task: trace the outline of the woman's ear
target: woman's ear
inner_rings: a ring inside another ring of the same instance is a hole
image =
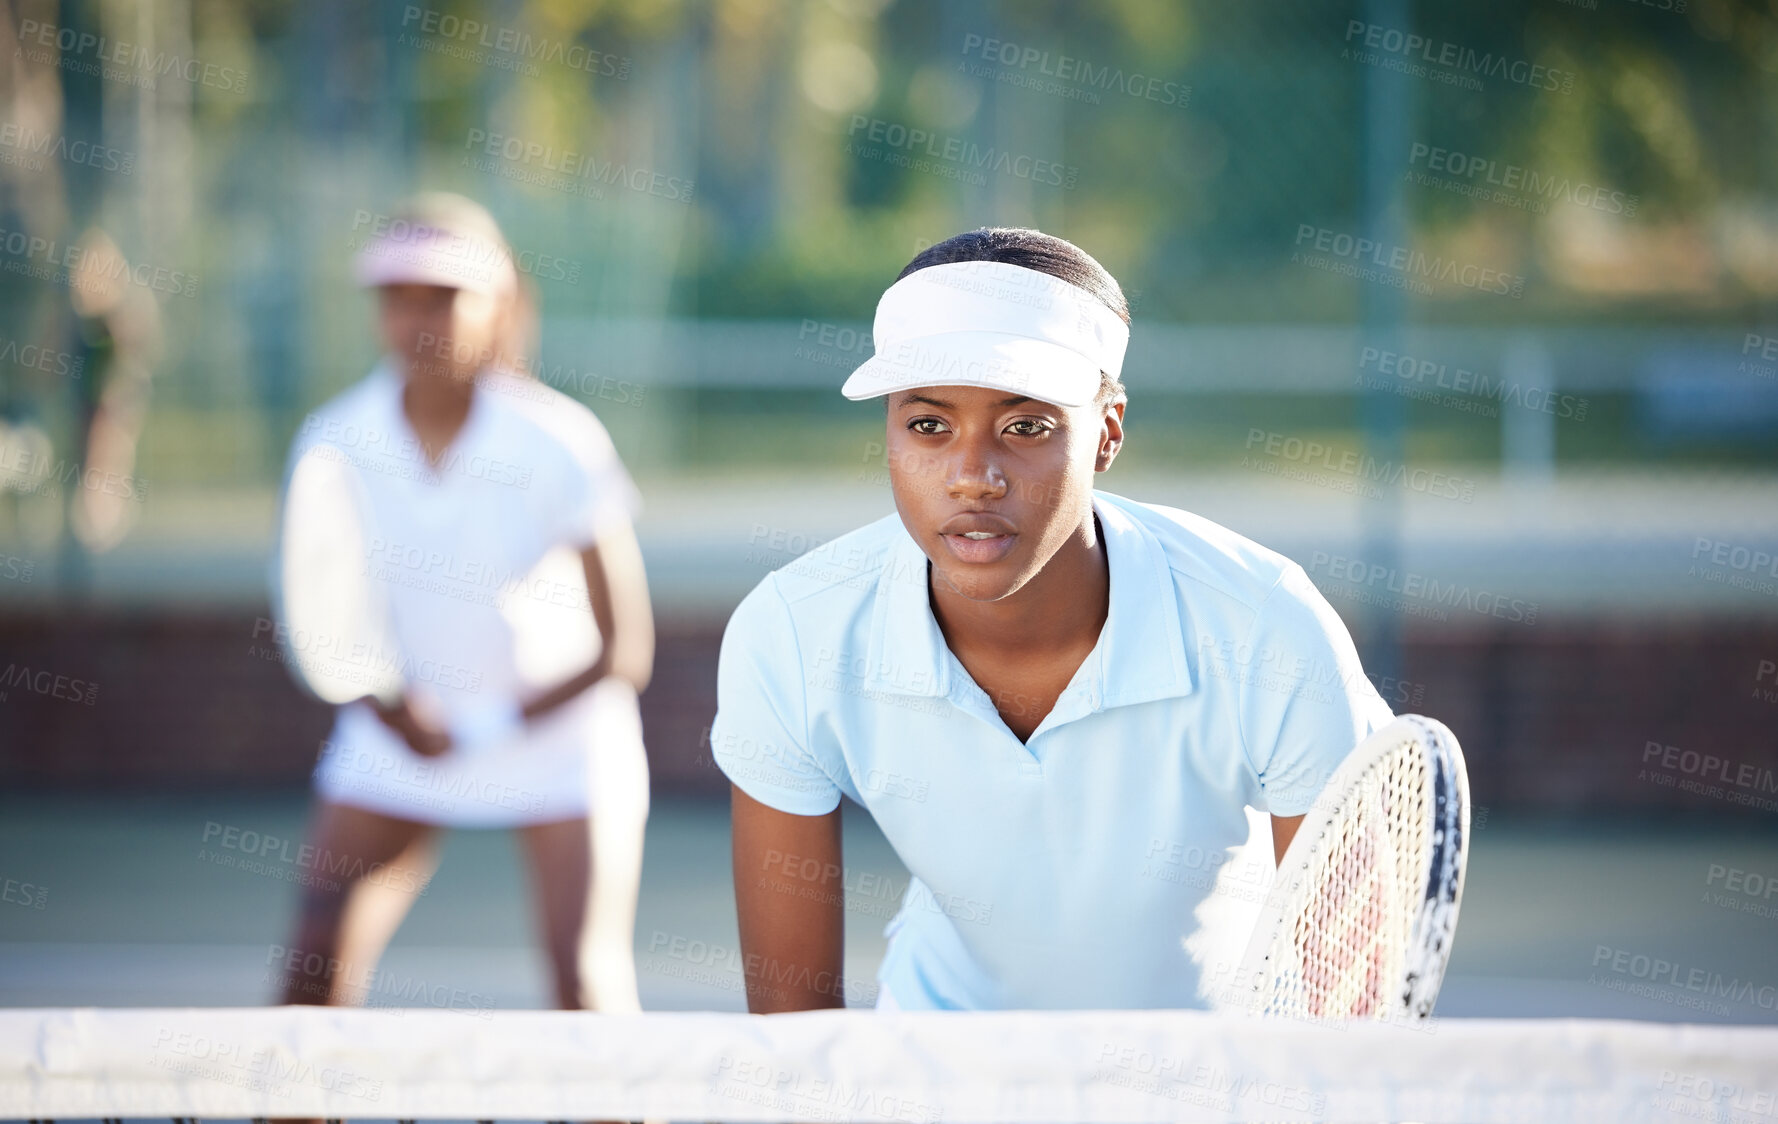
[[[1121,448],[1124,439],[1123,416],[1126,402],[1120,399],[1104,406],[1100,420],[1101,428],[1095,463],[1095,472],[1104,472],[1111,466]]]

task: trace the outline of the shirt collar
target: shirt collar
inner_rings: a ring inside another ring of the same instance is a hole
[[[1105,541],[1109,569],[1110,607],[1101,635],[1070,687],[1057,702],[1055,720],[1062,721],[1106,708],[1189,694],[1193,689],[1176,589],[1162,543],[1124,508],[1122,497],[1095,490],[1092,503]],[[878,579],[866,680],[869,689],[900,694],[949,697],[958,702],[987,703],[987,695],[976,686],[950,651],[930,607],[926,555],[898,519],[890,555]]]

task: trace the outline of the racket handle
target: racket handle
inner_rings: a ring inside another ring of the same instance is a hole
[[[514,700],[506,699],[477,703],[467,708],[449,723],[453,751],[468,754],[480,754],[517,735],[525,727],[521,706]]]

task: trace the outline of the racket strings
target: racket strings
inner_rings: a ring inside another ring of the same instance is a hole
[[[391,633],[388,608],[381,583],[370,579],[370,499],[362,473],[350,457],[326,443],[318,443],[304,451],[293,468],[286,492],[279,549],[279,641],[302,681],[322,700],[339,705],[367,695],[394,697],[404,681],[405,660]]]
[[[1273,991],[1266,1012],[1316,1020],[1388,1016],[1395,982],[1403,975],[1411,928],[1424,891],[1426,871],[1409,868],[1413,857],[1427,855],[1429,775],[1425,758],[1410,741],[1382,756],[1350,791],[1343,808],[1322,839],[1302,883],[1311,888],[1303,908],[1282,935],[1284,946],[1274,959]]]

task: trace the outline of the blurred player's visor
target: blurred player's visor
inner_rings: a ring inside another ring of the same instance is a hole
[[[516,283],[516,274],[510,254],[501,246],[488,240],[427,225],[397,220],[378,232],[356,257],[355,274],[359,284],[370,287],[402,283],[436,285],[493,294],[510,290]]]
[[[923,386],[959,385],[997,388],[1064,407],[1091,403],[1101,384],[1101,371],[1117,378],[1121,370],[1130,329],[1112,310],[1086,290],[1046,273],[1002,262],[970,261],[925,267],[895,282],[879,300],[873,328],[875,355],[849,375],[841,390],[854,401]]]

